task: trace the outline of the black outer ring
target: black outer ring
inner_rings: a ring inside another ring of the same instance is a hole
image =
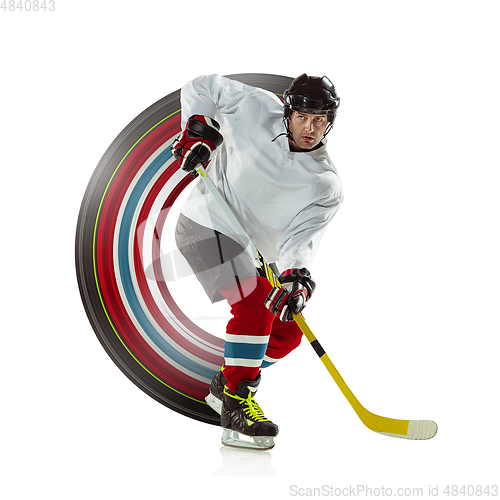
[[[90,180],[83,198],[77,222],[75,245],[75,261],[78,284],[83,304],[90,322],[97,337],[108,354],[124,374],[145,393],[172,410],[189,417],[209,424],[220,425],[220,417],[203,401],[199,401],[182,395],[163,384],[146,371],[130,354],[118,338],[110,324],[102,305],[94,278],[93,261],[93,239],[95,222],[103,195],[119,163],[136,142],[149,130],[165,118],[180,109],[180,89],[161,99],[149,107],[128,124],[107,149],[97,166]],[[282,95],[293,79],[275,74],[243,74],[227,75],[229,78]]]

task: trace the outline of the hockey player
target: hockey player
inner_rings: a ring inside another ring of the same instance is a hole
[[[258,269],[242,238],[234,232],[222,209],[201,181],[197,182],[182,209],[176,229],[176,242],[212,302],[227,300],[233,314],[226,327],[224,366],[213,378],[207,402],[221,414],[224,444],[253,447],[239,439],[238,432],[253,437],[257,448],[270,449],[279,428],[266,417],[254,398],[261,379],[260,370],[284,357],[300,344],[302,333],[293,320],[292,312],[299,315],[315,290],[315,284],[308,269],[323,233],[342,201],[342,185],[326,150],[326,136],[333,124],[340,101],[329,78],[302,75],[294,80],[285,93],[283,103],[273,93],[217,75],[199,77],[181,88],[182,132],[171,147],[181,168],[196,176],[195,167],[201,163],[235,212],[245,231],[267,261],[276,267],[282,287],[274,288]]]

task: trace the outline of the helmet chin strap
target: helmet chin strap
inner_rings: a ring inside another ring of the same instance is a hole
[[[286,130],[286,132],[280,134],[271,141],[272,142],[273,142],[280,137],[284,135],[290,140],[296,143],[296,142],[291,133],[290,132],[289,124],[290,122],[290,118],[292,111],[291,109],[287,110],[285,105],[285,107],[284,112],[282,120],[284,126]]]
[[[275,137],[271,142],[272,142],[276,141],[279,137],[284,136],[284,135],[288,137],[286,138],[291,138],[291,140],[295,140],[285,132],[283,133],[282,133]]]
[[[286,129],[286,132],[280,134],[274,138],[271,142],[273,142],[280,137],[284,135],[285,136],[290,140],[294,142],[296,142],[292,135],[291,134],[289,128],[289,117],[285,117],[284,115],[283,119],[283,123]]]

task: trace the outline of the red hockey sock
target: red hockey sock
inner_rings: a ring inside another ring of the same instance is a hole
[[[303,334],[301,330],[295,321],[285,322],[280,321],[279,318],[275,318],[272,327],[270,338],[266,352],[266,356],[273,359],[278,360],[284,357],[300,345]]]
[[[253,380],[257,378],[264,355],[266,351],[272,326],[275,316],[264,306],[264,302],[273,287],[266,278],[258,277],[248,279],[240,283],[234,282],[218,291],[230,304],[233,317],[229,321],[226,328],[225,351],[225,367],[224,372],[229,390],[236,392],[240,382],[244,380]]]

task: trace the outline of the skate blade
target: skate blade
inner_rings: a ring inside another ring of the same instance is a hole
[[[217,398],[211,393],[209,393],[209,394],[205,399],[208,405],[220,415],[222,410],[222,400],[221,400]]]
[[[271,449],[275,446],[274,437],[268,436],[256,436],[249,438],[250,440],[241,439],[238,432],[228,429],[224,429],[221,440],[223,445],[227,446],[244,449],[265,451]]]

